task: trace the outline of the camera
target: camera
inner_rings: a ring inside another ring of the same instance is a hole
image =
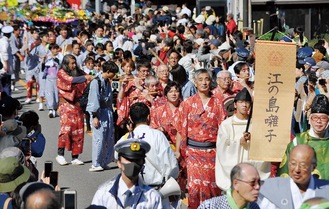
[[[31,143],[29,138],[23,138],[21,144],[21,149],[25,156],[27,156],[31,154]]]
[[[53,168],[53,164],[52,161],[46,161],[44,164],[44,177],[50,177],[50,174]]]
[[[50,184],[55,188],[58,184],[58,172],[56,171],[51,171],[50,174]]]
[[[74,190],[65,190],[64,193],[64,208],[67,209],[76,209],[77,207],[77,192]]]

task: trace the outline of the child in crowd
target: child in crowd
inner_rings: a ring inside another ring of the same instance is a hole
[[[82,67],[82,69],[86,74],[91,75],[96,75],[98,73],[95,69],[95,65],[94,58],[90,56],[89,56],[85,59],[84,63],[86,64]],[[85,113],[85,120],[87,128],[87,132],[91,132],[90,118],[90,114],[87,111],[83,112]]]
[[[104,45],[101,43],[97,43],[95,47],[95,51],[96,53],[95,58],[96,60],[101,57],[105,57],[106,55],[104,53]]]
[[[94,47],[93,42],[92,40],[87,40],[84,47],[86,48],[85,52],[84,52],[78,56],[77,63],[77,65],[81,70],[84,65],[86,63],[84,62],[87,57],[92,55],[96,55],[95,54],[93,51]]]
[[[82,68],[82,69],[86,74],[91,75],[95,75],[96,73],[94,68],[95,64],[94,59],[91,57],[87,57],[84,62],[85,64]]]
[[[63,59],[63,55],[59,51],[59,46],[56,44],[51,44],[49,45],[50,55],[49,53],[45,62],[45,69],[44,73],[45,85],[45,95],[46,99],[47,107],[49,110],[48,116],[51,118],[59,116],[56,110],[58,109],[58,90],[56,85],[57,73],[60,67],[60,65]]]
[[[81,46],[78,42],[74,40],[72,43],[72,52],[71,54],[77,59],[79,57],[81,50]]]

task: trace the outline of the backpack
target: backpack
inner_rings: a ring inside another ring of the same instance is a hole
[[[79,101],[79,105],[85,113],[86,109],[88,103],[88,99],[90,88],[90,86],[91,82],[89,82],[84,90],[82,95]],[[99,89],[99,93],[101,90],[101,81],[99,77],[95,77],[95,78],[98,82]]]

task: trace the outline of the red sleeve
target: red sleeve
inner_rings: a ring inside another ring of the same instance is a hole
[[[171,31],[169,31],[168,34],[168,36],[173,37],[174,37],[176,33],[175,33]]]

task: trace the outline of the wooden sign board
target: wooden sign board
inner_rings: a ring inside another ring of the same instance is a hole
[[[295,91],[296,43],[264,41],[258,41],[255,45],[256,61],[256,66],[254,92],[253,113],[252,117],[251,144],[249,155],[250,160],[258,160],[276,162],[280,162],[283,156],[287,145],[290,141],[291,125],[293,105]]]

